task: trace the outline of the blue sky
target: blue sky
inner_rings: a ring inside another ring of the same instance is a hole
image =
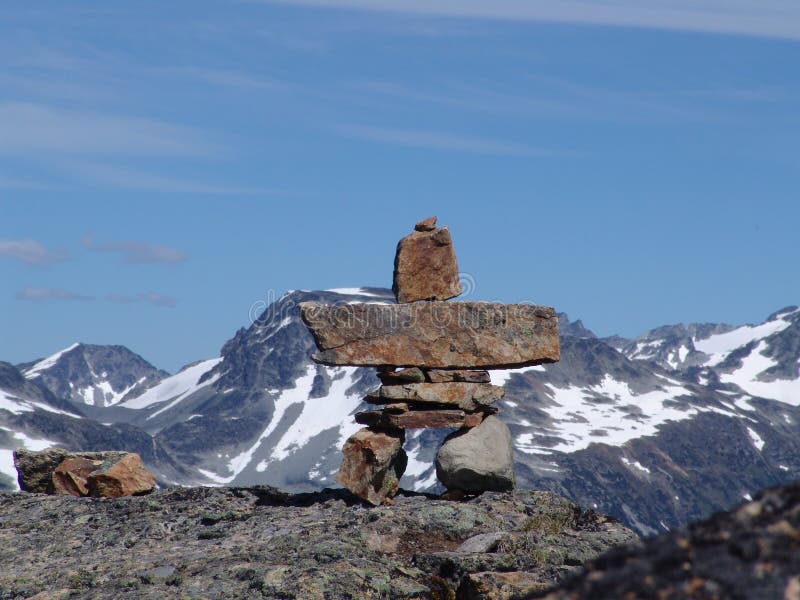
[[[75,341],[124,344],[170,372],[192,360],[213,356],[238,327],[248,326],[252,306],[289,290],[390,284],[395,244],[419,219],[434,214],[451,227],[460,266],[476,283],[469,299],[539,302],[567,312],[601,334],[635,335],[660,324],[696,321],[756,322],[799,299],[800,219],[800,4],[780,1],[611,2],[319,0],[304,2],[40,2],[4,7],[0,22],[0,358],[17,363],[46,355]]]

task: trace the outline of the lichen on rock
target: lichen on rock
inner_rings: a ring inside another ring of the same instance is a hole
[[[400,491],[393,506],[368,507],[344,489],[292,495],[267,487],[246,488],[172,488],[144,496],[107,499],[9,493],[0,496],[0,597],[65,597],[106,599],[131,598],[364,598],[430,598],[439,592],[454,597],[479,580],[482,587],[494,577],[499,587],[512,585],[500,572],[524,573],[513,580],[552,583],[579,569],[577,559],[592,558],[616,544],[636,539],[634,534],[612,519],[596,519],[570,502],[547,492],[487,493],[465,502],[452,502]],[[525,526],[537,514],[551,514],[565,524],[561,533],[543,533]],[[461,545],[477,535],[499,533],[499,543],[485,547],[486,552],[458,552]]]

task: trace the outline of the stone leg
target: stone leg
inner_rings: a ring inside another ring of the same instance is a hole
[[[367,427],[358,431],[347,440],[343,448],[343,460],[337,475],[337,481],[357,496],[377,506],[383,503],[387,497],[391,497],[398,491],[399,483],[407,465],[407,456],[402,447],[404,442],[405,434],[403,430],[396,430]]]
[[[458,431],[448,436],[437,453],[436,464],[437,477],[448,490],[458,490],[471,493],[479,493],[485,491],[511,491],[515,484],[513,465],[512,438],[508,427],[496,416],[488,416],[481,424],[474,428]]]

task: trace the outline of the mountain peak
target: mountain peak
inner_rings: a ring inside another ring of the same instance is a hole
[[[158,369],[124,346],[118,345],[96,345],[77,342],[39,361],[18,366],[27,379],[36,381],[53,392],[57,397],[68,399],[79,404],[106,406],[119,403],[128,395],[151,386],[169,374]]]

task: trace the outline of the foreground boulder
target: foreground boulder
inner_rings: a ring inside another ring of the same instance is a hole
[[[800,482],[780,488],[768,489],[758,494],[754,500],[726,513],[719,513],[708,519],[658,537],[647,539],[640,545],[631,545],[612,551],[589,563],[587,572],[549,593],[531,596],[551,600],[570,600],[604,598],[674,598],[766,600],[800,600]]]
[[[87,477],[87,486],[90,496],[113,498],[145,494],[150,492],[155,488],[156,482],[155,478],[144,466],[138,454],[131,453],[126,455],[117,461],[107,461],[102,464]]]
[[[512,437],[508,427],[496,416],[488,416],[477,427],[456,432],[448,436],[438,452],[435,465],[438,478],[448,490],[458,490],[471,493],[477,493],[485,491],[507,491],[513,489],[515,483],[513,465]]]
[[[541,584],[552,585],[611,546],[636,539],[634,534],[615,521],[594,514],[548,492],[489,493],[465,502],[452,502],[401,491],[390,506],[367,508],[346,490],[291,495],[266,487],[246,488],[176,488],[158,490],[148,496],[106,499],[0,492],[0,598],[80,598],[105,599],[178,598],[260,598],[305,600],[351,598],[360,600],[458,598],[469,588],[487,590],[494,580],[498,590],[520,588],[527,593]],[[467,576],[480,573],[480,577],[466,584]]]
[[[64,495],[107,497],[116,497],[150,493],[156,486],[156,479],[144,466],[138,454],[118,451],[94,452],[71,452],[57,447],[36,452],[20,448],[14,451],[14,460],[17,471],[20,490],[27,492]]]
[[[87,477],[103,463],[99,460],[92,460],[85,458],[67,458],[59,464],[53,472],[52,477],[52,484],[53,488],[52,493],[59,495],[86,496],[90,494],[87,485]]]

